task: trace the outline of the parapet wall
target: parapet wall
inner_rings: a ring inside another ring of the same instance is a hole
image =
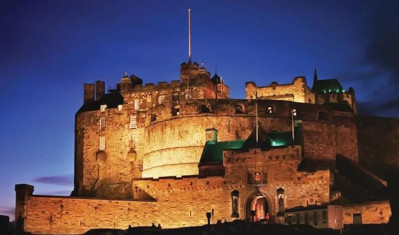
[[[246,82],[246,99],[254,99],[256,98],[261,99],[280,100],[297,102],[304,103],[310,103],[315,104],[315,97],[314,95],[307,86],[305,77],[296,77],[291,84],[279,84],[276,82],[272,82],[269,86],[265,86],[259,87],[253,82]]]

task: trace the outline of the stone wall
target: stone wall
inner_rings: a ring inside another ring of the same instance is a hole
[[[111,228],[126,229],[130,225],[150,226],[160,214],[156,210],[157,206],[156,202],[133,201],[79,198],[65,197],[32,196],[27,199],[25,215],[24,230],[32,233],[43,234],[82,234],[88,230],[95,228]]]
[[[399,119],[395,118],[374,117],[368,116],[357,116],[357,122],[359,146],[359,162],[360,164],[377,173],[384,176],[384,171],[387,167],[399,170]]]
[[[160,105],[144,111],[129,109],[123,104],[122,109],[108,108],[103,111],[89,111],[76,114],[75,171],[75,177],[78,193],[73,195],[84,196],[119,197],[129,198],[129,193],[125,191],[130,187],[130,178],[194,175],[198,174],[198,164],[205,142],[205,129],[213,127],[217,128],[219,141],[246,139],[255,130],[256,108],[255,101],[237,100],[196,100],[188,102],[183,101],[179,102],[180,111],[178,115],[172,116],[170,106]],[[302,122],[302,136],[296,141],[304,146],[305,157],[334,160],[337,153],[357,161],[357,132],[352,113],[334,111],[331,107],[317,106],[309,104],[267,100],[257,100],[258,120],[261,128],[268,132],[274,131],[286,132],[291,130],[291,110],[295,108],[298,114],[295,118]],[[105,142],[105,149],[100,150],[100,141]],[[208,107],[210,112],[203,112],[202,106]],[[156,120],[151,120],[151,114],[157,114]],[[131,124],[132,117],[135,121],[136,126],[132,128]],[[324,113],[326,117],[320,118],[320,113]],[[270,106],[274,112],[267,112]]]
[[[291,101],[303,103],[310,103],[315,104],[315,96],[307,86],[305,77],[296,77],[291,84],[279,84],[276,82],[272,82],[269,86],[265,86],[259,87],[253,82],[246,82],[246,99],[255,99],[256,97],[259,99],[282,100],[287,101]]]
[[[378,201],[370,202],[359,204],[345,205],[343,206],[344,210],[344,217],[343,215],[344,224],[354,224],[354,214],[360,214],[361,216],[362,224],[377,224],[388,223],[391,216],[391,210],[390,205],[388,200],[384,201]]]

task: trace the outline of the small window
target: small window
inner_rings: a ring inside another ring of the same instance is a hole
[[[129,127],[130,129],[134,129],[137,128],[137,119],[136,115],[132,115],[131,117],[130,115],[130,122]]]
[[[99,126],[100,130],[105,130],[106,126],[106,118],[105,117],[101,117],[99,121]]]
[[[100,111],[103,112],[106,110],[107,106],[108,105],[104,104],[100,106]]]
[[[353,224],[362,224],[362,214],[360,213],[354,213],[353,216]]]
[[[323,223],[327,223],[327,211],[322,211],[322,215]]]
[[[134,110],[138,110],[140,106],[139,103],[141,102],[137,99],[135,100],[134,101]]]
[[[165,103],[165,95],[160,95],[158,98],[158,104],[160,105]]]
[[[275,111],[273,107],[271,106],[267,106],[266,114],[267,112],[267,114],[271,114],[275,113]]]
[[[173,107],[172,110],[172,116],[176,116],[180,115],[179,107]]]
[[[241,114],[245,113],[244,110],[244,109],[243,105],[239,104],[236,106],[236,111],[235,109],[236,114]]]
[[[211,112],[209,106],[205,105],[201,105],[200,110],[201,113],[210,113]]]
[[[314,225],[317,225],[318,223],[318,218],[319,220],[318,216],[319,216],[317,211],[314,211],[313,217],[313,221]]]
[[[174,92],[172,96],[172,101],[179,101],[179,93],[178,92]]]
[[[157,119],[157,115],[155,114],[151,114],[151,122],[155,122]]]
[[[121,105],[118,105],[117,109],[119,112],[122,111],[123,107],[123,105],[119,104]]]
[[[296,222],[297,224],[301,224],[301,214],[300,213],[296,213]]]
[[[146,100],[147,98],[147,102],[150,103],[152,102],[152,98],[150,94],[148,94]]]
[[[105,137],[104,136],[100,136],[99,141],[99,150],[101,151],[105,150]]]

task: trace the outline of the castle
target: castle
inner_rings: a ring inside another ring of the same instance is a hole
[[[129,226],[147,226],[160,224],[164,228],[195,226],[222,221],[247,220],[252,222],[309,224],[315,227],[341,229],[345,224],[362,223],[371,224],[388,222],[391,215],[391,208],[386,195],[386,182],[359,166],[359,158],[368,159],[366,155],[371,152],[370,141],[381,147],[388,145],[370,136],[365,137],[358,134],[376,130],[369,119],[358,116],[354,89],[345,90],[336,79],[319,79],[315,70],[312,88],[309,88],[305,77],[295,77],[290,85],[273,82],[267,86],[259,86],[253,82],[245,83],[246,99],[230,99],[229,88],[223,79],[216,73],[212,76],[203,66],[191,61],[190,53],[189,60],[180,66],[180,80],[175,81],[144,84],[142,79],[134,75],[124,74],[116,88],[105,92],[105,82],[97,81],[93,84],[84,84],[84,103],[75,115],[75,169],[74,189],[71,196],[33,195],[33,186],[25,184],[16,185],[16,207],[15,216],[19,229],[38,234],[81,234],[93,228],[112,228],[125,229]],[[399,126],[394,120],[392,126]]]
[[[315,71],[312,90],[308,87],[305,77],[296,77],[291,84],[272,83],[268,86],[259,87],[253,82],[246,82],[246,99],[229,99],[229,87],[216,73],[212,78],[206,68],[190,61],[181,65],[180,81],[164,82],[143,85],[143,80],[134,75],[122,77],[117,88],[105,93],[105,82],[98,81],[94,84],[84,84],[84,103],[76,114],[75,127],[75,188],[70,197],[33,195],[33,186],[22,184],[16,186],[17,197],[16,216],[22,229],[34,233],[82,233],[93,228],[126,228],[130,226],[147,226],[160,223],[164,228],[207,224],[207,215],[212,224],[219,220],[232,221],[237,219],[278,223],[310,223],[314,226],[337,228],[360,220],[364,223],[387,223],[391,214],[389,202],[383,196],[345,205],[339,202],[345,195],[336,183],[343,171],[337,174],[336,163],[337,155],[352,168],[358,161],[359,146],[357,133],[355,93],[352,87],[346,92],[336,79],[319,80]],[[384,187],[383,181],[366,174],[379,187]]]

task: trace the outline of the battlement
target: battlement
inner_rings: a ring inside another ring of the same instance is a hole
[[[230,150],[225,151],[223,161],[223,165],[226,167],[233,165],[238,165],[242,164],[243,165],[254,164],[258,163],[259,164],[268,164],[269,162],[280,161],[296,161],[298,164],[302,159],[301,146],[297,145],[286,146],[288,147],[279,148],[275,148],[265,151],[260,150],[262,149],[251,149],[247,152]]]

